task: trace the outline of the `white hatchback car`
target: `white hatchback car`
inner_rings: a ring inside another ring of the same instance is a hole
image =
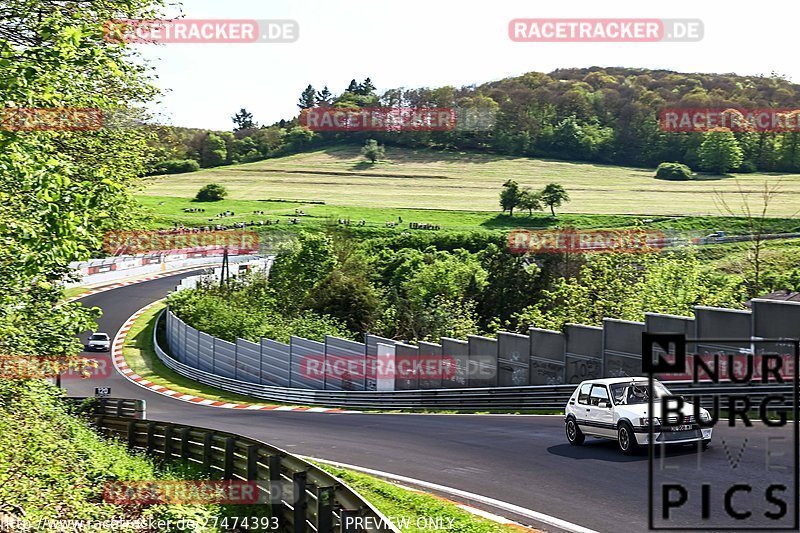
[[[633,454],[640,445],[648,445],[649,431],[648,398],[650,394],[648,378],[636,377],[624,377],[589,380],[582,382],[570,397],[565,409],[566,436],[571,445],[582,445],[586,436],[617,440],[620,450],[626,454]],[[712,428],[699,425],[695,419],[694,406],[685,402],[682,409],[684,420],[681,425],[677,425],[677,417],[673,417],[665,424],[655,415],[653,419],[653,438],[655,444],[685,444],[701,442],[704,450],[708,447],[712,436]],[[653,402],[660,402],[663,397],[672,395],[664,385],[654,379]],[[699,408],[700,421],[709,422],[710,416],[706,409]]]
[[[101,332],[96,332],[89,337],[88,342],[86,346],[86,351],[110,351],[111,341],[109,335],[105,333]]]

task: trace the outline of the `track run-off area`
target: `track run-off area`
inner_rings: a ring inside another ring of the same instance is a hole
[[[614,442],[588,439],[584,446],[574,447],[566,443],[563,416],[342,413],[322,413],[302,411],[223,409],[176,400],[136,385],[114,370],[110,353],[84,353],[102,362],[110,371],[100,378],[63,380],[62,384],[70,396],[93,396],[95,387],[111,387],[111,397],[145,399],[148,418],[221,430],[259,439],[298,455],[322,459],[390,474],[407,485],[419,480],[419,487],[547,531],[646,531],[648,527],[648,455],[622,456]],[[714,487],[727,487],[742,480],[765,481],[774,474],[758,464],[734,461],[740,452],[743,434],[754,444],[741,453],[751,453],[767,430],[757,423],[748,432],[717,426],[711,448],[702,455],[703,477]],[[195,270],[85,296],[81,301],[88,307],[99,307],[104,311],[97,328],[114,336],[131,315],[147,305],[167,295],[183,277],[196,274]],[[693,450],[675,452],[669,457],[670,465],[695,470],[699,461]],[[675,527],[697,524],[676,522]],[[791,430],[787,426],[785,436],[791,439]]]

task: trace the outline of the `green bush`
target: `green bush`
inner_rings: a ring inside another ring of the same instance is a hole
[[[186,159],[184,160],[168,160],[161,163],[154,169],[154,174],[174,174],[194,172],[199,170],[200,166],[198,162],[192,159]]]
[[[278,300],[266,281],[255,275],[231,281],[227,288],[211,285],[192,290],[180,291],[171,295],[168,300],[171,310],[184,321],[196,328],[211,335],[233,342],[237,337],[256,342],[262,337],[288,343],[291,335],[322,341],[325,335],[353,338],[354,334],[348,331],[342,320],[308,310],[301,310],[291,313],[287,312],[288,307]]]
[[[216,505],[152,505],[132,504],[120,505],[103,501],[103,495],[106,483],[116,481],[147,481],[161,479],[203,479],[196,471],[180,465],[160,466],[146,456],[129,452],[123,444],[106,440],[92,430],[61,401],[63,391],[42,381],[34,380],[0,380],[0,512],[35,524],[42,520],[70,519],[74,520],[143,519],[182,519],[214,522],[213,518],[226,510]],[[212,527],[205,531],[219,531]]]
[[[216,184],[207,184],[199,190],[195,197],[195,201],[202,202],[210,202],[223,200],[227,193],[226,189],[222,185]]]
[[[756,164],[750,160],[746,160],[735,170],[739,173],[754,173],[758,171]]]
[[[694,178],[694,175],[689,167],[683,164],[676,162],[662,162],[657,168],[655,177],[658,179],[671,180],[690,180]]]

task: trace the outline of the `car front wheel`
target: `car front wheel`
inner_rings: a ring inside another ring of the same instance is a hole
[[[633,430],[629,423],[622,423],[618,429],[618,444],[621,451],[627,455],[633,455],[637,450],[638,444]]]
[[[568,441],[571,445],[577,446],[582,445],[585,439],[585,435],[581,431],[576,422],[575,418],[568,418],[566,422],[566,433]]]

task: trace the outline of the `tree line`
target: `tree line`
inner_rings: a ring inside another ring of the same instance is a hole
[[[653,168],[663,161],[681,163],[694,170],[750,172],[761,171],[800,172],[800,132],[666,132],[659,126],[659,112],[666,107],[751,108],[800,109],[800,87],[775,74],[767,76],[740,76],[732,74],[679,73],[663,70],[594,67],[582,69],[561,69],[548,73],[532,72],[478,85],[430,88],[394,88],[379,93],[371,79],[352,81],[340,94],[334,94],[326,85],[319,91],[311,83],[301,92],[297,106],[301,110],[317,107],[361,108],[370,106],[455,108],[490,114],[494,117],[490,128],[479,130],[380,132],[312,132],[300,126],[298,117],[290,117],[269,126],[258,127],[250,113],[242,109],[234,118],[233,132],[199,132],[195,130],[176,134],[178,138],[166,136],[162,160],[188,158],[205,167],[270,157],[324,143],[339,142],[363,144],[370,137],[383,144],[422,148],[487,151],[502,154],[587,161]]]
[[[267,282],[260,273],[227,286],[177,292],[169,298],[174,311],[194,326],[228,340],[265,336],[286,342],[291,334],[320,340],[327,334],[361,340],[365,332],[407,341],[436,340],[443,336],[463,338],[471,334],[494,335],[500,329],[525,333],[530,326],[560,329],[568,322],[601,325],[604,317],[642,321],[648,311],[690,316],[695,305],[740,307],[748,289],[742,276],[724,275],[705,267],[692,250],[658,253],[543,254],[523,255],[511,252],[502,235],[476,232],[355,239],[346,228],[334,227],[323,233],[300,233],[294,245],[277,254]]]
[[[515,208],[527,209],[532,216],[534,210],[538,211],[543,210],[545,205],[549,208],[553,217],[556,217],[555,208],[570,200],[569,195],[561,184],[553,183],[546,185],[541,191],[534,191],[529,188],[520,188],[519,184],[514,180],[509,179],[503,185],[503,189],[500,194],[500,204],[503,212],[508,211],[511,217]]]

